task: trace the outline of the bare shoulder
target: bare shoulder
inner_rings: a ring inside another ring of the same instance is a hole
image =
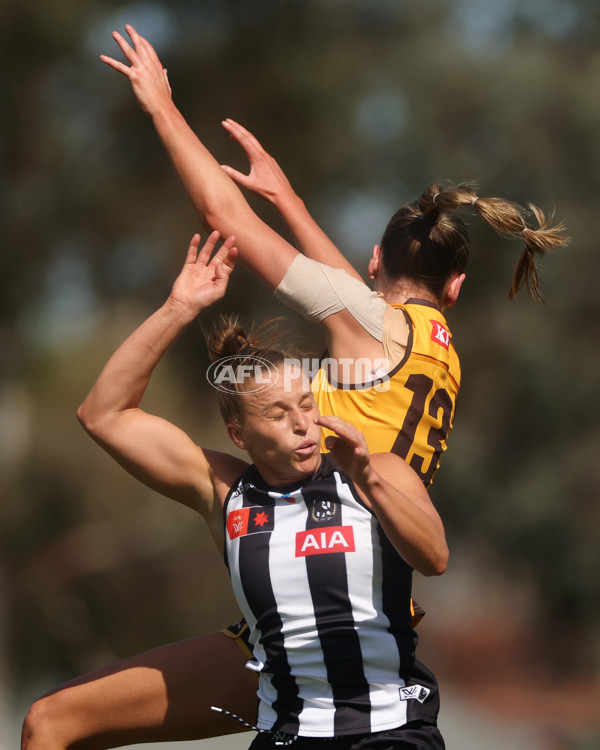
[[[219,496],[224,498],[233,484],[248,467],[249,462],[226,453],[218,451],[203,449],[204,454],[210,468],[211,476],[213,485]]]

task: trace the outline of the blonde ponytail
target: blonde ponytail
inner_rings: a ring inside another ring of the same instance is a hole
[[[442,221],[445,212],[452,212],[462,207],[472,207],[480,217],[501,234],[513,239],[517,238],[525,241],[525,247],[517,263],[510,288],[509,297],[513,298],[524,284],[531,300],[535,302],[543,302],[536,265],[536,257],[542,257],[549,251],[568,244],[570,239],[565,233],[564,223],[551,224],[553,217],[546,217],[542,210],[532,204],[527,209],[514,202],[498,197],[480,197],[472,185],[463,185],[446,189],[437,184],[431,184],[419,198],[419,203],[424,215],[437,222]],[[533,228],[527,225],[527,219],[531,213],[537,222],[537,227]]]

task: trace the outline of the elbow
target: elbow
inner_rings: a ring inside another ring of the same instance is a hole
[[[429,577],[437,576],[441,576],[446,571],[449,557],[446,555],[443,557],[441,557],[432,564],[429,574],[428,573]]]
[[[78,408],[76,412],[76,416],[79,423],[87,430],[87,425],[89,421],[89,417],[86,407],[85,400]]]
[[[237,215],[238,206],[232,201],[225,196],[218,194],[208,196],[202,211],[200,217],[206,229],[219,231],[223,237],[231,233],[236,221],[231,219]]]
[[[440,576],[446,571],[449,559],[449,551],[445,541],[440,547],[431,553],[425,564],[418,572],[427,577]]]
[[[98,415],[95,415],[86,400],[79,407],[76,412],[77,419],[86,432],[91,435],[97,434],[98,430]]]
[[[257,217],[236,186],[235,191],[225,190],[214,190],[204,197],[204,201],[202,207],[198,209],[199,216],[206,229],[219,231],[223,239],[232,234],[237,234],[241,227],[245,227]]]

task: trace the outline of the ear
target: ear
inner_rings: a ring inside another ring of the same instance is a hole
[[[371,258],[368,265],[368,274],[370,279],[376,279],[379,274],[381,262],[381,249],[379,245],[375,245],[373,249]]]
[[[453,307],[458,299],[463,282],[465,281],[466,275],[464,274],[455,274],[448,283],[444,295],[444,307]]]
[[[227,433],[232,441],[239,449],[243,450],[247,450],[247,444],[243,434],[242,428],[237,424],[231,423],[226,424]]]

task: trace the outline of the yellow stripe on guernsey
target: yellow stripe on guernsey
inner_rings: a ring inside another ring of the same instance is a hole
[[[460,365],[445,318],[437,308],[425,303],[412,302],[402,305],[392,305],[387,308],[384,330],[384,353],[393,361],[389,353],[398,349],[398,342],[394,340],[394,328],[407,330],[405,320],[396,316],[405,316],[409,323],[409,334],[404,355],[386,376],[366,384],[350,386],[337,383],[328,377],[324,369],[320,369],[313,380],[313,389],[321,413],[337,416],[352,423],[364,433],[370,452],[393,452],[405,459],[421,477],[426,487],[430,484],[437,469],[453,424],[456,401],[460,384]],[[330,433],[324,430],[323,440]]]

